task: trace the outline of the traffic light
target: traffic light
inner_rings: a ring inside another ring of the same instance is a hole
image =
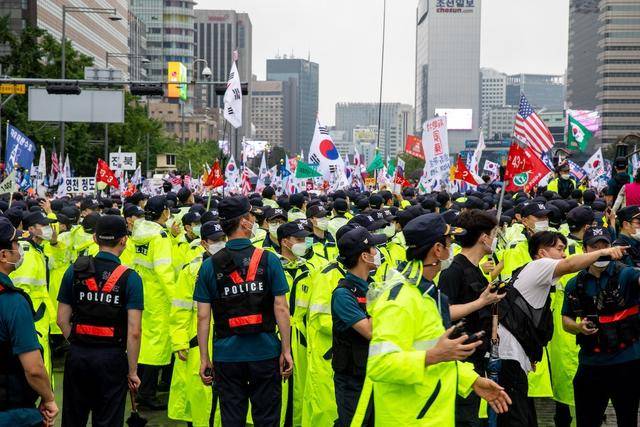
[[[163,85],[156,83],[131,83],[130,86],[130,91],[132,95],[143,96],[163,96],[164,92]]]
[[[71,82],[64,82],[60,83],[47,83],[46,90],[48,94],[73,95],[79,95],[81,92],[81,88],[77,83]]]
[[[224,95],[227,87],[227,83],[225,82],[223,83],[216,83],[214,84],[215,92],[216,95]],[[243,95],[247,95],[248,93],[248,82],[243,82],[245,83],[241,83],[242,96]]]

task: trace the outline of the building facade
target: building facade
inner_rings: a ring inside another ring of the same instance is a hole
[[[212,110],[205,113],[185,112],[184,119],[181,114],[180,105],[176,103],[162,102],[149,102],[149,114],[151,118],[158,120],[164,123],[164,129],[166,133],[179,139],[184,136],[184,141],[194,141],[198,142],[215,141],[219,140],[218,129],[218,114],[217,110]]]
[[[290,154],[299,153],[301,149],[308,153],[314,131],[318,111],[319,89],[319,65],[308,60],[283,56],[282,58],[267,59],[267,80],[278,81],[291,81],[291,87],[295,98],[296,116],[296,139],[291,142],[289,150]]]
[[[507,77],[505,73],[502,73],[490,68],[483,68],[481,71],[481,111],[482,115],[490,109],[494,107],[502,107],[506,105],[506,89]]]
[[[193,25],[195,0],[133,0],[131,8],[133,12],[145,25],[147,29],[147,57],[150,62],[147,67],[149,79],[155,81],[166,81],[167,71],[167,63],[173,61],[182,62],[187,69],[188,80],[191,81],[192,76],[193,52]]]
[[[353,130],[358,127],[377,126],[380,107],[381,108],[380,123],[381,128],[384,129],[384,143],[380,142],[380,151],[383,157],[394,157],[403,151],[407,135],[413,133],[413,128],[415,120],[413,107],[406,104],[394,103],[344,103],[337,103],[335,109],[336,113],[335,117],[336,129],[346,131],[347,135],[351,135]]]
[[[494,107],[485,113],[483,128],[485,139],[501,139],[513,135],[515,120],[515,116],[518,110],[517,107],[509,106],[505,106],[501,107]]]
[[[147,43],[146,38],[147,30],[143,21],[130,11],[128,12],[129,27],[129,37],[128,41],[129,49],[129,58],[128,74],[132,80],[146,80],[147,76],[147,69],[150,61],[147,57]]]
[[[508,76],[506,86],[506,105],[519,105],[520,96],[523,92],[531,105],[536,109],[545,109],[560,110],[564,108],[565,92],[564,76],[552,75],[526,74],[517,74]]]
[[[36,0],[3,0],[0,4],[0,17],[8,16],[8,28],[14,35],[19,35],[26,26],[37,26],[37,4]],[[0,56],[4,56],[10,52],[10,46],[0,44]]]
[[[619,138],[630,133],[639,131],[640,106],[640,4],[637,0],[600,0],[599,25],[598,34],[600,38],[598,46],[601,50],[598,56],[599,64],[597,70],[598,77],[597,86],[598,109],[602,120],[602,129],[601,138],[603,143],[613,143]]]
[[[251,113],[255,130],[253,137],[258,140],[264,140],[269,142],[273,146],[284,147],[285,121],[285,96],[283,88],[285,82],[277,81],[263,81],[253,80],[251,85],[252,97]]]
[[[569,23],[568,56],[566,90],[566,98],[567,108],[583,110],[595,110],[597,105],[598,80],[597,71],[599,63],[598,55],[602,49],[598,46],[599,38],[598,32],[599,24],[598,18],[600,13],[599,0],[570,0]]]
[[[480,121],[480,50],[481,28],[481,0],[419,0],[417,10],[416,33],[416,61],[415,128],[420,132],[425,121],[435,116],[437,110],[447,110],[452,116],[471,117],[471,120],[461,120],[458,129],[452,129],[450,118],[449,135],[449,145],[451,153],[455,153],[464,148],[464,140],[476,138]]]
[[[68,11],[65,15],[65,29],[66,37],[77,51],[92,58],[96,67],[105,67],[106,61],[106,53],[129,53],[129,0],[74,1],[72,5],[67,0],[38,0],[37,5],[37,26],[48,31],[56,40],[61,40],[62,32],[63,11],[62,6],[84,7],[115,8],[118,20],[111,20],[109,14],[87,13]],[[122,58],[114,58],[113,66],[125,72],[129,69],[129,57]]]

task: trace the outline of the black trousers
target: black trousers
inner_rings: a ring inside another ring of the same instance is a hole
[[[354,416],[362,390],[365,378],[356,376],[338,373],[334,373],[334,386],[336,401],[338,417],[334,424],[335,427],[349,427]],[[365,416],[362,425],[365,426],[373,426],[373,397],[369,395],[369,401]]]
[[[219,398],[222,425],[226,427],[245,427],[249,401],[251,401],[251,411],[254,425],[258,427],[279,427],[282,398],[282,380],[280,375],[278,358],[268,360],[249,362],[214,362],[215,387]]]
[[[528,397],[528,380],[525,372],[517,361],[513,360],[503,360],[501,369],[499,375],[499,383],[510,397],[512,402],[508,412],[498,415],[498,427],[537,427],[537,417],[533,399]]]
[[[573,381],[576,410],[577,427],[601,426],[602,421],[610,398],[615,411],[619,427],[638,427],[638,412],[640,397],[640,388],[637,383],[640,378],[640,359],[632,362],[613,365],[599,366],[591,366],[580,364]]]
[[[141,382],[137,392],[137,399],[146,400],[150,400],[156,397],[158,385],[158,376],[162,367],[163,366],[159,366],[142,364],[138,364],[137,373]]]
[[[71,345],[65,363],[63,383],[62,427],[83,427],[87,425],[89,413],[92,412],[92,426],[121,426],[124,422],[125,405],[128,388],[127,382],[128,364],[126,354],[122,348],[100,348]]]

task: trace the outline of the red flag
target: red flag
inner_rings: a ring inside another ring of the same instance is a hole
[[[394,178],[394,184],[397,184],[402,186],[403,187],[410,187],[412,184],[402,176],[399,176],[399,175]]]
[[[479,185],[474,176],[470,172],[463,161],[461,156],[458,156],[456,170],[454,177],[457,181],[458,180],[464,181],[472,185],[477,186]]]
[[[109,167],[107,163],[103,159],[98,159],[96,174],[96,182],[103,182],[110,186],[115,188],[119,188],[119,183],[117,178],[115,174]]]
[[[405,152],[413,156],[422,160],[425,160],[425,157],[423,149],[422,142],[421,138],[413,135],[407,135],[405,150]]]
[[[216,188],[224,185],[224,179],[219,162],[216,160],[213,165],[205,181],[204,186]]]
[[[532,190],[550,171],[535,151],[531,147],[521,148],[518,144],[514,143],[510,149],[507,161],[507,166],[504,179],[510,181],[505,191],[518,191],[523,189],[528,192]]]

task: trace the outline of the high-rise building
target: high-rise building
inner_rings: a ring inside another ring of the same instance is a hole
[[[0,4],[0,17],[9,16],[9,31],[18,36],[27,25],[36,26],[37,22],[36,7],[36,0],[3,0]],[[0,56],[7,55],[10,51],[10,47],[7,45],[0,44]]]
[[[280,81],[263,81],[253,80],[251,84],[252,98],[252,107],[251,105],[253,123],[255,130],[253,137],[258,140],[266,140],[273,146],[277,146],[284,147],[285,121],[285,95],[283,87],[285,83]]]
[[[506,89],[507,77],[505,73],[502,73],[490,68],[481,68],[481,111],[483,114],[491,108],[494,107],[501,107],[506,105]]]
[[[173,61],[182,62],[187,69],[187,77],[190,82],[192,78],[193,48],[193,37],[194,0],[136,0],[131,2],[131,8],[133,12],[145,25],[147,29],[147,57],[150,62],[147,66],[149,79],[155,81],[165,81],[167,74],[167,63]],[[128,0],[118,0],[126,4]]]
[[[414,111],[411,105],[396,103],[382,103],[380,119],[381,134],[380,151],[383,157],[394,157],[403,151],[407,135],[413,133],[414,120]],[[335,116],[336,130],[346,131],[346,135],[351,135],[354,129],[360,127],[377,126],[379,114],[380,103],[337,103],[335,109]]]
[[[513,106],[503,106],[499,107],[493,107],[485,113],[483,122],[483,132],[486,139],[499,139],[513,135],[516,113],[517,115],[518,108]]]
[[[601,137],[603,143],[612,143],[626,134],[639,131],[638,121],[640,117],[640,3],[636,0],[600,0],[600,8],[599,21],[600,27],[598,31],[600,38],[597,46],[602,49],[598,55],[598,107],[602,120],[602,132]]]
[[[129,35],[128,44],[129,48],[128,52],[130,56],[129,61],[128,74],[132,80],[145,80],[147,77],[147,65],[150,60],[146,57],[147,53],[147,43],[146,38],[147,30],[143,21],[130,11],[128,12],[129,27]]]
[[[194,60],[205,59],[212,72],[211,81],[227,82],[234,57],[234,51],[238,51],[238,59],[236,63],[241,82],[250,82],[252,75],[252,25],[248,13],[238,13],[232,10],[214,10],[196,9],[193,25],[194,32],[193,41],[195,46],[194,51]],[[194,106],[198,109],[203,107],[214,108],[223,108],[223,96],[217,96],[212,86],[196,85]],[[252,124],[251,109],[252,111],[251,93],[243,97],[243,125],[237,129],[237,137],[240,141],[244,135],[249,137]],[[201,72],[204,67],[203,63],[197,63],[197,69],[196,80],[202,80]],[[224,139],[230,139],[226,135]]]
[[[299,153],[302,148],[308,154],[315,127],[318,110],[319,88],[319,65],[309,60],[289,57],[281,57],[283,58],[267,59],[267,80],[292,81],[291,85],[294,91],[295,103],[297,109],[296,116],[296,140],[292,141],[289,150],[290,154]]]
[[[569,22],[568,59],[567,69],[566,96],[567,107],[572,109],[587,110],[595,110],[598,103],[597,98],[598,87],[597,83],[598,77],[597,70],[599,63],[598,54],[602,49],[598,45],[600,38],[598,32],[599,24],[598,17],[600,13],[599,6],[599,0],[570,0]]]
[[[543,109],[562,110],[564,107],[565,91],[564,76],[552,75],[526,74],[516,74],[507,77],[506,90],[506,105],[519,105],[520,97],[523,92],[532,106],[537,109]]]
[[[38,0],[37,5],[37,26],[46,30],[57,40],[61,40],[63,11],[61,6],[115,8],[118,20],[112,20],[108,14],[88,13],[67,11],[65,15],[65,36],[72,44],[75,50],[92,58],[96,67],[104,67],[106,62],[106,53],[128,53],[129,49],[129,0],[74,1],[72,5],[67,0]],[[110,65],[127,73],[130,58],[126,57],[114,58]]]
[[[452,153],[462,150],[466,139],[476,139],[480,120],[480,50],[481,28],[481,0],[419,0],[417,10],[416,33],[416,83],[415,106],[416,130],[421,131],[423,122],[437,115],[447,115],[449,128],[449,146]]]

